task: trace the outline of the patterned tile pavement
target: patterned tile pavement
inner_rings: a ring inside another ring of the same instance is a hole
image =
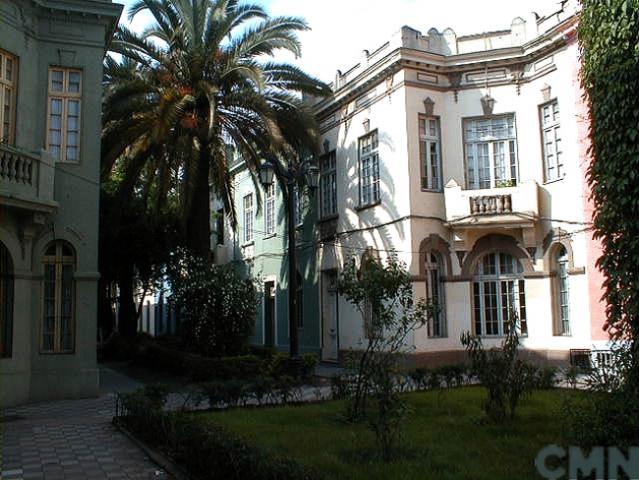
[[[170,478],[162,471],[135,445],[111,425],[115,403],[114,390],[127,391],[134,389],[140,384],[110,369],[102,369],[102,393],[99,398],[80,400],[70,400],[40,403],[5,409],[0,422],[1,449],[0,464],[0,480],[29,480],[33,479],[56,480],[166,479]]]

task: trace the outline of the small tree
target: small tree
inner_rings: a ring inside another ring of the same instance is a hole
[[[421,298],[415,303],[411,278],[405,267],[395,256],[391,254],[384,265],[370,259],[364,260],[361,270],[357,269],[354,262],[347,264],[339,280],[339,292],[359,310],[365,320],[366,345],[363,351],[359,352],[352,366],[353,387],[349,389],[347,416],[352,421],[368,416],[369,425],[376,435],[385,461],[391,458],[394,447],[401,437],[401,424],[408,410],[406,403],[402,400],[397,382],[402,354],[410,350],[405,340],[411,332],[425,324],[434,308]],[[374,409],[367,411],[367,401],[372,396]]]
[[[481,339],[466,332],[461,337],[461,341],[470,356],[472,373],[477,376],[480,382],[488,391],[488,398],[483,407],[486,414],[492,421],[499,423],[514,419],[517,408],[522,397],[531,392],[535,381],[535,368],[518,358],[519,336],[517,328],[517,315],[513,311],[506,336],[500,348],[484,349]]]
[[[181,323],[181,335],[186,348],[202,355],[213,356],[235,355],[241,353],[253,330],[257,310],[258,300],[255,287],[250,281],[244,280],[231,266],[215,266],[207,259],[190,254],[187,250],[179,249],[172,257],[167,270],[172,292],[171,301],[179,312]]]

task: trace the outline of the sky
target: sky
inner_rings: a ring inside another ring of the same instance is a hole
[[[252,0],[263,5],[270,15],[302,16],[309,24],[312,30],[299,34],[303,49],[301,59],[296,59],[288,55],[280,55],[279,60],[286,60],[301,66],[309,73],[329,82],[333,80],[337,69],[345,71],[359,62],[362,50],[373,51],[387,41],[394,32],[406,25],[425,33],[433,27],[441,31],[450,26],[458,35],[463,35],[495,30],[508,29],[513,19],[518,16],[524,17],[533,11],[543,16],[556,10],[559,0],[349,0]],[[147,20],[142,16],[131,26],[135,29],[140,28]],[[129,6],[134,0],[114,0]]]

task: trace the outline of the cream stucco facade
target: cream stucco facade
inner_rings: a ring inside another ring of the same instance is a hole
[[[561,9],[543,17],[516,18],[508,29],[458,38],[450,28],[441,33],[433,29],[425,35],[406,26],[376,50],[364,52],[357,65],[335,76],[332,96],[314,104],[322,129],[325,156],[335,155],[337,211],[318,222],[318,267],[321,272],[339,271],[345,262],[368,252],[382,259],[393,251],[406,263],[414,279],[415,294],[419,297],[436,295],[442,306],[437,333],[425,328],[416,331],[411,341],[418,356],[445,361],[461,356],[460,334],[468,330],[482,335],[487,346],[500,344],[505,310],[512,308],[526,323],[523,347],[542,360],[565,361],[571,349],[595,349],[605,346],[600,311],[591,311],[591,297],[600,298],[600,290],[589,288],[588,276],[598,274],[588,255],[590,218],[585,214],[585,162],[578,129],[581,122],[578,45],[576,41],[577,2],[562,2]],[[362,317],[342,298],[336,311],[322,312],[323,350],[357,348],[365,341]],[[376,158],[370,157],[366,138],[377,137]],[[366,185],[378,184],[379,194]]]

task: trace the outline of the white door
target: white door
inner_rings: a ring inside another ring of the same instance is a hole
[[[322,319],[323,337],[322,360],[335,362],[338,361],[339,347],[338,314],[337,271],[326,271],[322,273]]]

